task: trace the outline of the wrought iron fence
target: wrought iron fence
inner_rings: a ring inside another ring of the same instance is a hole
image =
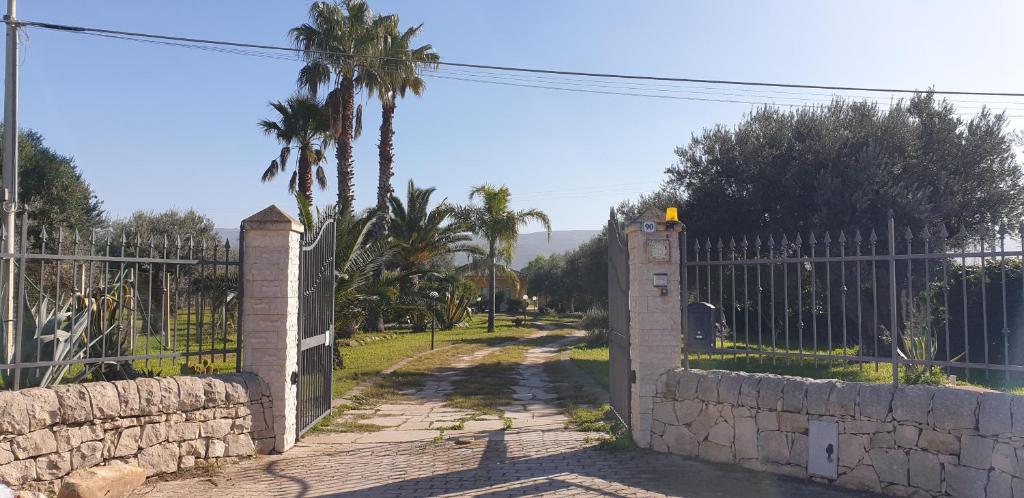
[[[682,282],[684,302],[707,302],[721,310],[710,355],[757,357],[764,361],[844,362],[892,366],[894,383],[899,381],[900,372],[919,374],[943,370],[969,378],[980,370],[987,380],[993,371],[1001,371],[1004,383],[1024,381],[1024,254],[1024,225],[989,227],[971,231],[963,227],[951,234],[944,225],[921,229],[897,228],[891,216],[883,232],[852,230],[721,240],[687,239],[693,235],[682,232]],[[692,352],[684,350],[687,365]]]
[[[239,283],[238,252],[232,249],[229,241],[195,240],[191,236],[145,237],[127,231],[118,233],[106,227],[85,231],[32,225],[27,211],[20,211],[13,235],[0,227],[1,248],[8,248],[8,237],[12,237],[14,251],[0,253],[4,287],[0,307],[3,328],[0,332],[0,381],[5,389],[92,380],[237,370],[240,360],[240,343],[238,339]]]

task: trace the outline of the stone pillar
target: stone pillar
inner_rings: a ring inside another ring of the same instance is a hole
[[[275,452],[283,452],[293,446],[297,438],[296,415],[297,390],[293,378],[298,376],[298,289],[300,236],[303,231],[303,225],[274,204],[244,220],[241,225],[242,272],[243,278],[241,321],[242,353],[242,370],[258,374],[270,388],[273,407],[273,428],[275,435]]]
[[[641,447],[650,447],[653,416],[653,401],[659,376],[666,372],[680,367],[682,342],[681,338],[680,263],[679,235],[683,225],[667,226],[663,214],[655,211],[649,211],[640,220],[627,226],[625,230],[629,253],[630,363],[635,375],[635,382],[631,388],[630,419],[634,441]]]

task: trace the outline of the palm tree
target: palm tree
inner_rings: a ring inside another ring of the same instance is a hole
[[[419,282],[421,278],[438,270],[437,265],[445,259],[460,253],[481,257],[485,252],[473,243],[466,226],[455,219],[457,208],[444,200],[431,209],[430,199],[436,188],[417,188],[413,181],[409,179],[405,201],[393,194],[390,199],[390,230],[391,240],[396,252],[396,265],[404,277],[401,282],[400,292],[407,302],[419,299]],[[426,325],[422,319],[414,322],[414,329],[421,329]]]
[[[486,262],[489,273],[489,282],[488,297],[489,301],[488,322],[488,331],[494,331],[495,293],[496,275],[499,263],[510,263],[518,238],[520,229],[531,222],[538,222],[542,224],[550,237],[551,227],[549,217],[543,212],[537,209],[515,210],[510,209],[510,190],[505,186],[496,187],[486,184],[472,188],[469,195],[471,201],[479,197],[482,203],[461,208],[458,217],[468,228],[473,233],[487,240]]]
[[[390,16],[375,16],[367,3],[362,0],[348,0],[341,4],[323,1],[312,3],[309,12],[310,21],[290,30],[290,35],[295,46],[303,51],[306,64],[300,71],[298,78],[299,84],[315,97],[320,86],[331,88],[325,103],[330,117],[331,131],[336,141],[336,151],[338,186],[338,205],[340,210],[351,212],[354,200],[353,185],[353,141],[361,135],[362,107],[355,105],[355,96],[361,84],[363,70],[381,50],[384,30],[393,22]]]
[[[267,135],[275,137],[283,146],[277,158],[272,161],[261,177],[261,182],[268,182],[287,169],[287,164],[292,148],[298,149],[298,158],[296,168],[289,181],[289,191],[293,193],[297,192],[311,203],[313,198],[313,181],[315,167],[316,181],[321,189],[326,188],[327,180],[322,165],[324,158],[323,149],[330,141],[327,118],[320,102],[309,96],[297,95],[288,98],[285,102],[271,102],[270,106],[279,114],[277,120],[261,120],[258,124]]]
[[[412,49],[413,40],[422,28],[422,24],[406,29],[403,33],[399,29],[399,20],[397,15],[392,17],[387,29],[381,56],[373,66],[365,71],[365,83],[371,95],[376,94],[381,102],[382,112],[382,121],[380,126],[379,157],[379,173],[377,197],[377,208],[380,221],[376,224],[374,232],[376,239],[381,240],[388,236],[390,220],[388,212],[390,200],[394,191],[390,181],[393,175],[394,152],[393,147],[394,132],[393,123],[398,98],[404,98],[408,91],[417,96],[421,95],[425,88],[425,82],[420,75],[421,71],[428,68],[436,68],[440,58],[429,44]]]

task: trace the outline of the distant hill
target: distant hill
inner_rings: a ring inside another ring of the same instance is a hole
[[[549,242],[545,232],[521,234],[513,260],[513,268],[520,269],[539,255],[547,255],[561,253],[574,249],[599,233],[599,230],[565,230],[561,231],[553,231]],[[233,247],[238,247],[239,229],[233,228],[216,228],[216,232],[220,237],[229,241]]]

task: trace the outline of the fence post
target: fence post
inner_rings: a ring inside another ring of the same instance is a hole
[[[899,342],[899,332],[897,307],[898,299],[896,294],[897,290],[896,279],[895,228],[893,211],[889,210],[888,216],[889,274],[890,316],[891,359],[893,374],[893,385],[899,385],[899,366],[897,349]]]
[[[635,383],[631,388],[630,423],[634,441],[641,447],[649,447],[653,422],[653,399],[656,393],[659,377],[666,372],[680,367],[682,317],[680,291],[680,232],[683,226],[677,223],[671,226],[659,221],[654,223],[654,230],[649,232],[650,222],[663,219],[663,214],[650,210],[640,221],[629,224],[625,229],[629,253],[630,353],[630,367],[635,376]],[[648,222],[648,231],[643,228],[643,221]]]
[[[273,403],[273,427],[275,434],[275,451],[282,452],[294,445],[297,435],[296,419],[298,360],[298,321],[299,299],[298,292],[300,237],[303,230],[302,224],[276,206],[271,206],[242,221],[244,255],[242,262],[243,299],[241,305],[242,371],[257,373],[269,386]]]

